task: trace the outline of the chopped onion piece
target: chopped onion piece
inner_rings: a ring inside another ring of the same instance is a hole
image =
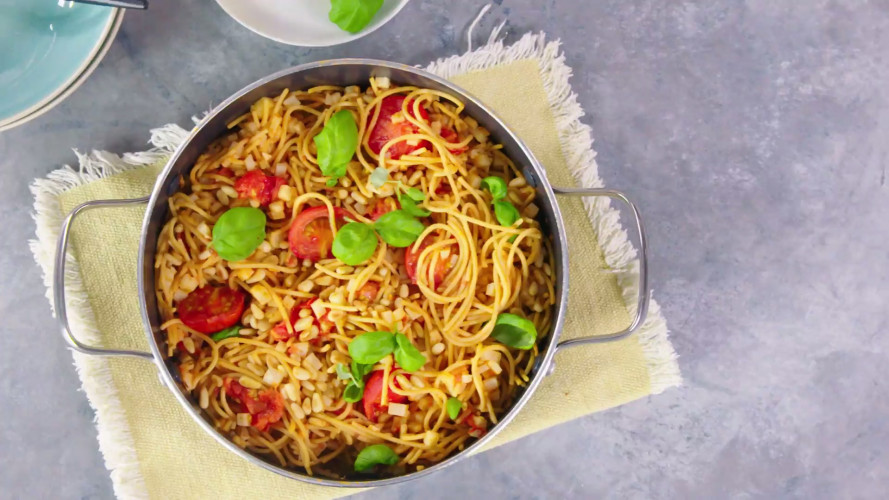
[[[398,403],[389,403],[387,411],[389,415],[403,417],[407,414],[407,410],[408,406],[404,404]]]

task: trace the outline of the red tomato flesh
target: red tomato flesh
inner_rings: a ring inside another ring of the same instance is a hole
[[[278,191],[280,187],[286,184],[286,180],[280,177],[265,174],[258,170],[253,170],[248,172],[237,180],[234,186],[239,195],[239,198],[248,198],[257,200],[263,206],[270,204],[277,196]]]
[[[298,321],[300,311],[304,309],[309,309],[314,317],[314,312],[311,308],[311,304],[318,299],[313,297],[293,306],[290,312],[289,320],[292,326]],[[313,324],[318,327],[320,332],[319,336],[312,340],[313,344],[317,340],[323,335],[330,332],[334,324],[328,318],[328,310],[320,318],[315,317]],[[271,332],[272,337],[279,341],[286,341],[298,334],[298,332],[290,333],[283,321],[274,327]]]
[[[382,393],[384,372],[382,369],[371,372],[365,384],[364,392],[362,402],[365,415],[373,422],[376,422],[380,413],[388,407],[382,405]],[[389,386],[387,397],[388,403],[403,403],[407,401],[407,397],[393,392],[392,387],[400,389],[400,387],[390,373]]]
[[[379,283],[375,281],[367,281],[359,290],[357,294],[359,298],[366,301],[371,302],[375,300],[379,292]]]
[[[459,141],[459,136],[453,129],[449,128],[442,128],[440,135],[446,142],[454,143]],[[462,147],[447,148],[454,154],[459,154],[463,153],[467,151],[467,147]]]
[[[376,221],[385,214],[391,211],[399,209],[399,205],[397,201],[390,197],[377,200],[374,205],[372,210],[368,216],[371,220]]]
[[[368,138],[368,145],[373,152],[379,155],[384,145],[389,141],[405,135],[414,134],[420,130],[406,119],[398,123],[393,123],[392,116],[402,111],[405,95],[392,95],[384,98],[380,103],[380,109],[377,121]],[[387,151],[387,158],[397,159],[404,155],[422,147],[430,148],[428,141],[422,141],[416,145],[411,145],[404,141],[399,141],[391,145]],[[429,118],[428,114],[421,106],[419,119],[428,122]],[[412,114],[413,110],[411,101],[407,101],[407,108]]]
[[[329,211],[326,205],[304,209],[295,219],[290,229],[288,239],[291,251],[298,257],[302,259],[308,259],[313,262],[331,257],[331,248],[334,236],[329,224]],[[334,206],[334,216],[339,223],[347,214],[346,210]]]
[[[224,381],[224,388],[226,395],[234,400],[237,404],[235,409],[239,411],[246,409],[251,416],[251,425],[261,431],[267,431],[270,425],[277,422],[282,418],[284,411],[284,400],[282,395],[274,389],[265,389],[257,391],[252,391],[244,387],[237,381],[227,377]]]
[[[431,239],[425,238],[418,246],[413,244],[407,247],[405,251],[405,263],[406,271],[412,283],[417,284],[418,280],[417,275],[417,268],[419,256],[427,246],[431,245]],[[445,279],[449,270],[449,257],[443,259],[440,255],[434,269],[432,288],[437,289]],[[431,262],[428,258],[426,262]]]
[[[179,303],[177,308],[180,320],[187,326],[202,333],[211,334],[232,326],[238,323],[245,307],[246,297],[245,293],[240,290],[219,286],[206,285],[193,291]]]

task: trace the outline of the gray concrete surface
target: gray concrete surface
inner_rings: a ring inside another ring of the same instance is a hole
[[[428,479],[368,493],[365,498],[884,498],[889,484],[889,394],[885,377],[889,363],[886,303],[889,298],[889,188],[885,185],[889,135],[889,4],[884,1],[715,0],[711,2],[502,0],[496,11],[508,16],[511,35],[539,29],[563,40],[568,63],[575,68],[573,83],[595,132],[602,178],[638,199],[651,232],[653,286],[670,324],[686,379],[686,387],[551,429],[462,463]],[[234,23],[211,1],[152,2],[149,12],[128,14],[114,46],[91,79],[62,105],[31,123],[0,135],[0,199],[4,226],[0,249],[0,408],[0,496],[11,498],[109,498],[113,492],[95,442],[92,415],[50,315],[39,276],[25,243],[32,235],[30,181],[73,159],[71,149],[142,150],[150,127],[169,122],[183,123],[255,78],[296,63],[337,56],[370,56],[417,64],[462,50],[461,32],[483,2],[414,1],[389,25],[360,41],[328,49],[300,49],[268,42]]]

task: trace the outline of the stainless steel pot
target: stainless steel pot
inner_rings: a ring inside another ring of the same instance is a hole
[[[203,429],[228,449],[256,465],[293,479],[320,485],[344,487],[363,487],[393,484],[431,474],[463,459],[482,447],[511,422],[537,389],[544,377],[554,369],[553,357],[557,350],[584,344],[614,341],[625,337],[637,329],[646,316],[648,308],[646,241],[643,226],[635,205],[622,193],[609,189],[553,188],[548,181],[543,168],[527,147],[492,110],[463,90],[444,79],[410,66],[382,61],[362,59],[341,59],[306,64],[276,73],[247,86],[214,109],[192,132],[171,158],[160,176],[150,197],[122,200],[100,200],[87,202],[73,209],[63,223],[58,243],[54,276],[54,303],[65,340],[74,349],[85,354],[105,356],[130,356],[152,361],[159,371],[159,377],[185,409]],[[159,232],[168,215],[168,197],[180,189],[179,178],[186,175],[206,147],[226,131],[226,123],[245,112],[253,102],[264,96],[278,95],[284,88],[299,89],[325,84],[342,85],[365,85],[371,76],[388,77],[394,82],[440,90],[459,97],[466,104],[466,112],[491,132],[493,140],[502,143],[505,153],[521,166],[528,183],[537,189],[540,221],[544,234],[553,241],[555,268],[556,319],[546,337],[529,383],[518,395],[514,405],[487,434],[462,451],[439,463],[421,471],[391,478],[348,480],[334,480],[309,476],[301,471],[283,468],[260,456],[254,455],[238,447],[216,430],[178,380],[178,370],[164,354],[164,338],[154,290],[155,278],[153,265]],[[147,203],[138,259],[138,278],[142,316],[151,352],[108,349],[87,345],[79,341],[71,331],[66,314],[64,283],[67,242],[72,223],[77,215],[87,209],[138,204]],[[629,206],[637,225],[640,255],[638,307],[631,325],[625,330],[604,335],[559,341],[564,322],[569,285],[568,264],[568,246],[563,219],[555,195],[582,196],[605,196],[624,202]]]

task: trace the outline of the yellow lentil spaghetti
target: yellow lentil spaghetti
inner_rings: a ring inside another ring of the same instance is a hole
[[[371,79],[368,88],[322,86],[260,99],[200,156],[180,190],[169,198],[170,216],[159,237],[156,262],[156,290],[167,340],[167,353],[177,363],[182,383],[217,428],[239,446],[285,466],[328,477],[345,477],[360,472],[396,475],[434,465],[485,433],[509,409],[519,388],[527,383],[541,337],[550,330],[554,299],[551,248],[536,219],[535,190],[479,123],[464,114],[462,103],[446,93],[422,88],[393,86],[386,78]]]

